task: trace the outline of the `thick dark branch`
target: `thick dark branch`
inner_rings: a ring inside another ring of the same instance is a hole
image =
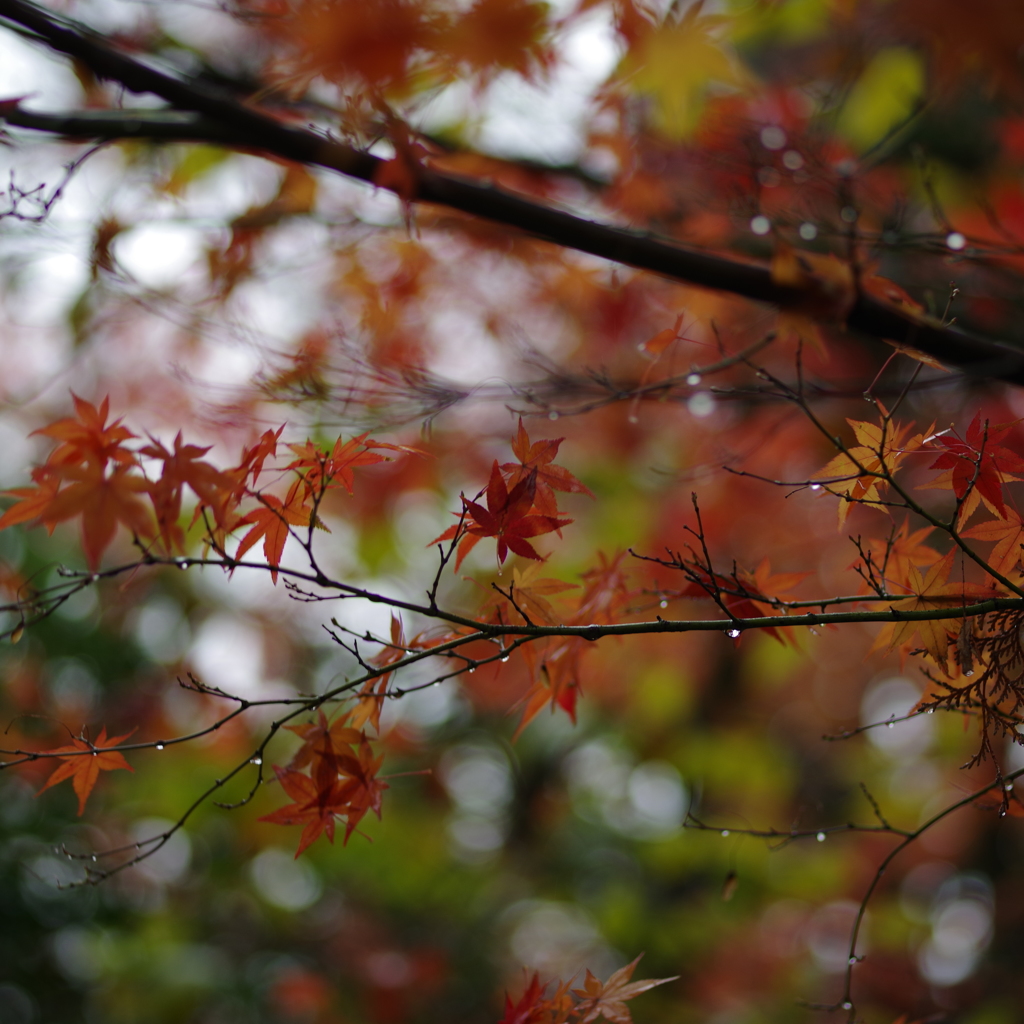
[[[136,138],[164,142],[203,142],[232,147],[255,146],[253,136],[243,131],[233,133],[230,127],[221,122],[185,111],[169,110],[90,110],[65,113],[42,113],[25,110],[19,106],[0,108],[0,119],[10,125],[59,135],[69,139],[84,139],[108,141]]]
[[[0,17],[32,31],[47,46],[84,62],[96,75],[118,81],[134,92],[156,94],[180,110],[192,111],[224,127],[219,140],[208,140],[209,124],[201,120],[183,124],[180,140],[192,140],[199,131],[204,140],[259,149],[286,159],[325,167],[371,183],[383,161],[369,154],[304,129],[292,127],[235,99],[229,93],[172,75],[118,50],[107,39],[23,0],[0,0]],[[691,249],[645,234],[597,223],[490,186],[424,167],[420,169],[416,201],[435,203],[514,228],[553,243],[689,283],[784,307],[799,300],[800,292],[774,283],[769,268]],[[859,295],[847,319],[848,327],[875,337],[905,343],[972,374],[1024,385],[1024,351],[936,323],[923,322],[868,296]],[[110,138],[110,122],[90,128],[88,120],[75,121],[77,115],[49,115],[62,123],[58,128],[43,128],[40,114],[36,116],[35,127],[68,135],[83,131],[86,137]],[[150,137],[166,140],[175,137],[162,111]],[[142,115],[125,137],[147,137]]]

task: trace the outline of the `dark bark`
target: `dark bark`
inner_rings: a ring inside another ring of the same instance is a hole
[[[160,141],[201,141],[264,152],[292,161],[324,167],[373,184],[383,160],[308,129],[290,126],[208,83],[187,80],[120,51],[106,38],[23,0],[0,0],[0,17],[31,31],[38,41],[87,65],[99,77],[117,81],[133,92],[154,94],[169,103],[174,110],[89,112],[39,114],[10,105],[0,115],[11,125],[80,138],[148,138]],[[420,169],[415,201],[437,204],[513,228],[549,242],[688,283],[779,306],[797,302],[801,293],[773,282],[769,268],[689,248],[643,233],[594,222],[501,189],[428,168]],[[907,344],[974,376],[1024,384],[1024,352],[1012,346],[934,322],[922,322],[905,311],[861,293],[846,320],[848,329]]]

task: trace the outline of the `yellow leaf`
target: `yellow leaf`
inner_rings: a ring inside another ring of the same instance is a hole
[[[690,6],[685,17],[677,24],[666,23],[646,33],[619,66],[620,75],[634,91],[652,99],[655,126],[668,138],[679,139],[689,136],[697,126],[710,83],[740,87],[744,80],[736,63],[718,37],[721,28],[731,20],[723,17],[700,16],[701,3]]]
[[[892,47],[879,51],[864,70],[844,104],[838,120],[838,130],[856,148],[862,151],[868,149],[909,117],[923,95],[925,84],[925,72],[922,56],[907,47]]]

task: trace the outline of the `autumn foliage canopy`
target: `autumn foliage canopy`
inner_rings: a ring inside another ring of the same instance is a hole
[[[0,907],[0,1018],[21,1021],[569,1024],[1016,1021],[1024,991],[1018,970],[1024,766],[1024,11],[1010,0],[558,0],[239,0],[221,4],[0,0],[4,179],[0,197],[3,340],[0,548]]]

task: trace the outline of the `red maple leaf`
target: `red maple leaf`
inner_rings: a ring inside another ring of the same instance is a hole
[[[344,714],[331,724],[321,708],[317,714],[317,721],[298,725],[284,727],[302,738],[303,743],[288,765],[290,770],[301,770],[312,764],[311,773],[318,782],[329,782],[338,774],[337,757],[344,752],[351,752],[352,747],[359,743],[363,738],[361,733],[347,724],[349,716]]]
[[[308,776],[292,769],[273,766],[277,777],[288,796],[295,801],[257,820],[284,825],[304,825],[296,855],[296,859],[323,833],[333,845],[336,819],[345,815],[348,810],[348,796],[345,783],[336,780],[321,788]]]
[[[316,756],[313,778],[293,768],[273,767],[282,786],[294,802],[258,819],[276,824],[304,826],[296,858],[323,833],[333,844],[336,820],[346,818],[345,843],[368,811],[372,811],[380,818],[382,795],[388,785],[376,777],[384,756],[374,757],[369,742],[360,735],[359,751],[340,752],[334,746],[329,730],[320,736],[328,738],[324,746],[331,749],[329,756]]]
[[[520,999],[515,1004],[507,994],[505,1000],[505,1012],[499,1024],[536,1024],[544,1019],[550,1009],[550,1002],[543,998],[545,986],[540,983],[538,974],[535,972]]]
[[[772,574],[769,560],[765,557],[754,572],[739,570],[732,578],[710,573],[703,566],[687,565],[687,570],[697,577],[679,592],[680,597],[717,598],[729,613],[737,619],[755,618],[785,614],[785,609],[773,601],[790,590],[811,573],[807,572]],[[786,639],[778,629],[770,627],[763,631],[783,643]]]
[[[523,557],[542,560],[527,539],[555,531],[571,523],[572,519],[559,519],[551,516],[531,514],[536,488],[537,471],[533,469],[509,491],[496,459],[486,490],[487,507],[463,497],[463,505],[469,521],[461,526],[463,534],[459,547],[456,569],[479,539],[486,537],[496,537],[498,561],[503,565],[509,550]],[[456,525],[430,543],[434,544],[459,536],[460,527]]]
[[[508,485],[511,489],[535,470],[536,474],[534,505],[536,512],[544,515],[557,516],[559,512],[553,490],[585,494],[593,498],[593,493],[569,471],[553,462],[564,439],[542,440],[532,443],[520,417],[517,435],[512,443],[512,449],[519,463],[506,463],[500,467],[508,476]]]
[[[94,744],[82,739],[73,739],[72,744],[54,749],[48,753],[62,756],[63,763],[56,767],[39,793],[70,778],[79,801],[77,815],[82,816],[87,801],[98,779],[100,771],[122,770],[134,771],[120,752],[111,749],[128,738],[131,733],[108,738],[103,726]]]
[[[972,421],[963,440],[955,435],[945,435],[935,439],[946,449],[929,468],[934,469],[951,470],[951,486],[958,499],[963,500],[972,486],[1001,517],[1005,517],[1006,507],[1003,498],[1003,482],[1016,478],[1008,475],[1024,472],[1024,458],[998,443],[1015,427],[1014,423],[994,426],[982,422],[979,412]]]
[[[215,514],[224,508],[223,494],[232,490],[235,482],[231,476],[201,459],[211,448],[183,444],[180,431],[175,437],[173,451],[169,451],[161,442],[151,439],[151,444],[141,449],[141,454],[163,461],[163,467],[160,478],[149,486],[149,492],[153,504],[162,541],[168,550],[184,550],[184,534],[179,524],[184,486],[188,486],[199,499],[201,504],[214,509]]]

